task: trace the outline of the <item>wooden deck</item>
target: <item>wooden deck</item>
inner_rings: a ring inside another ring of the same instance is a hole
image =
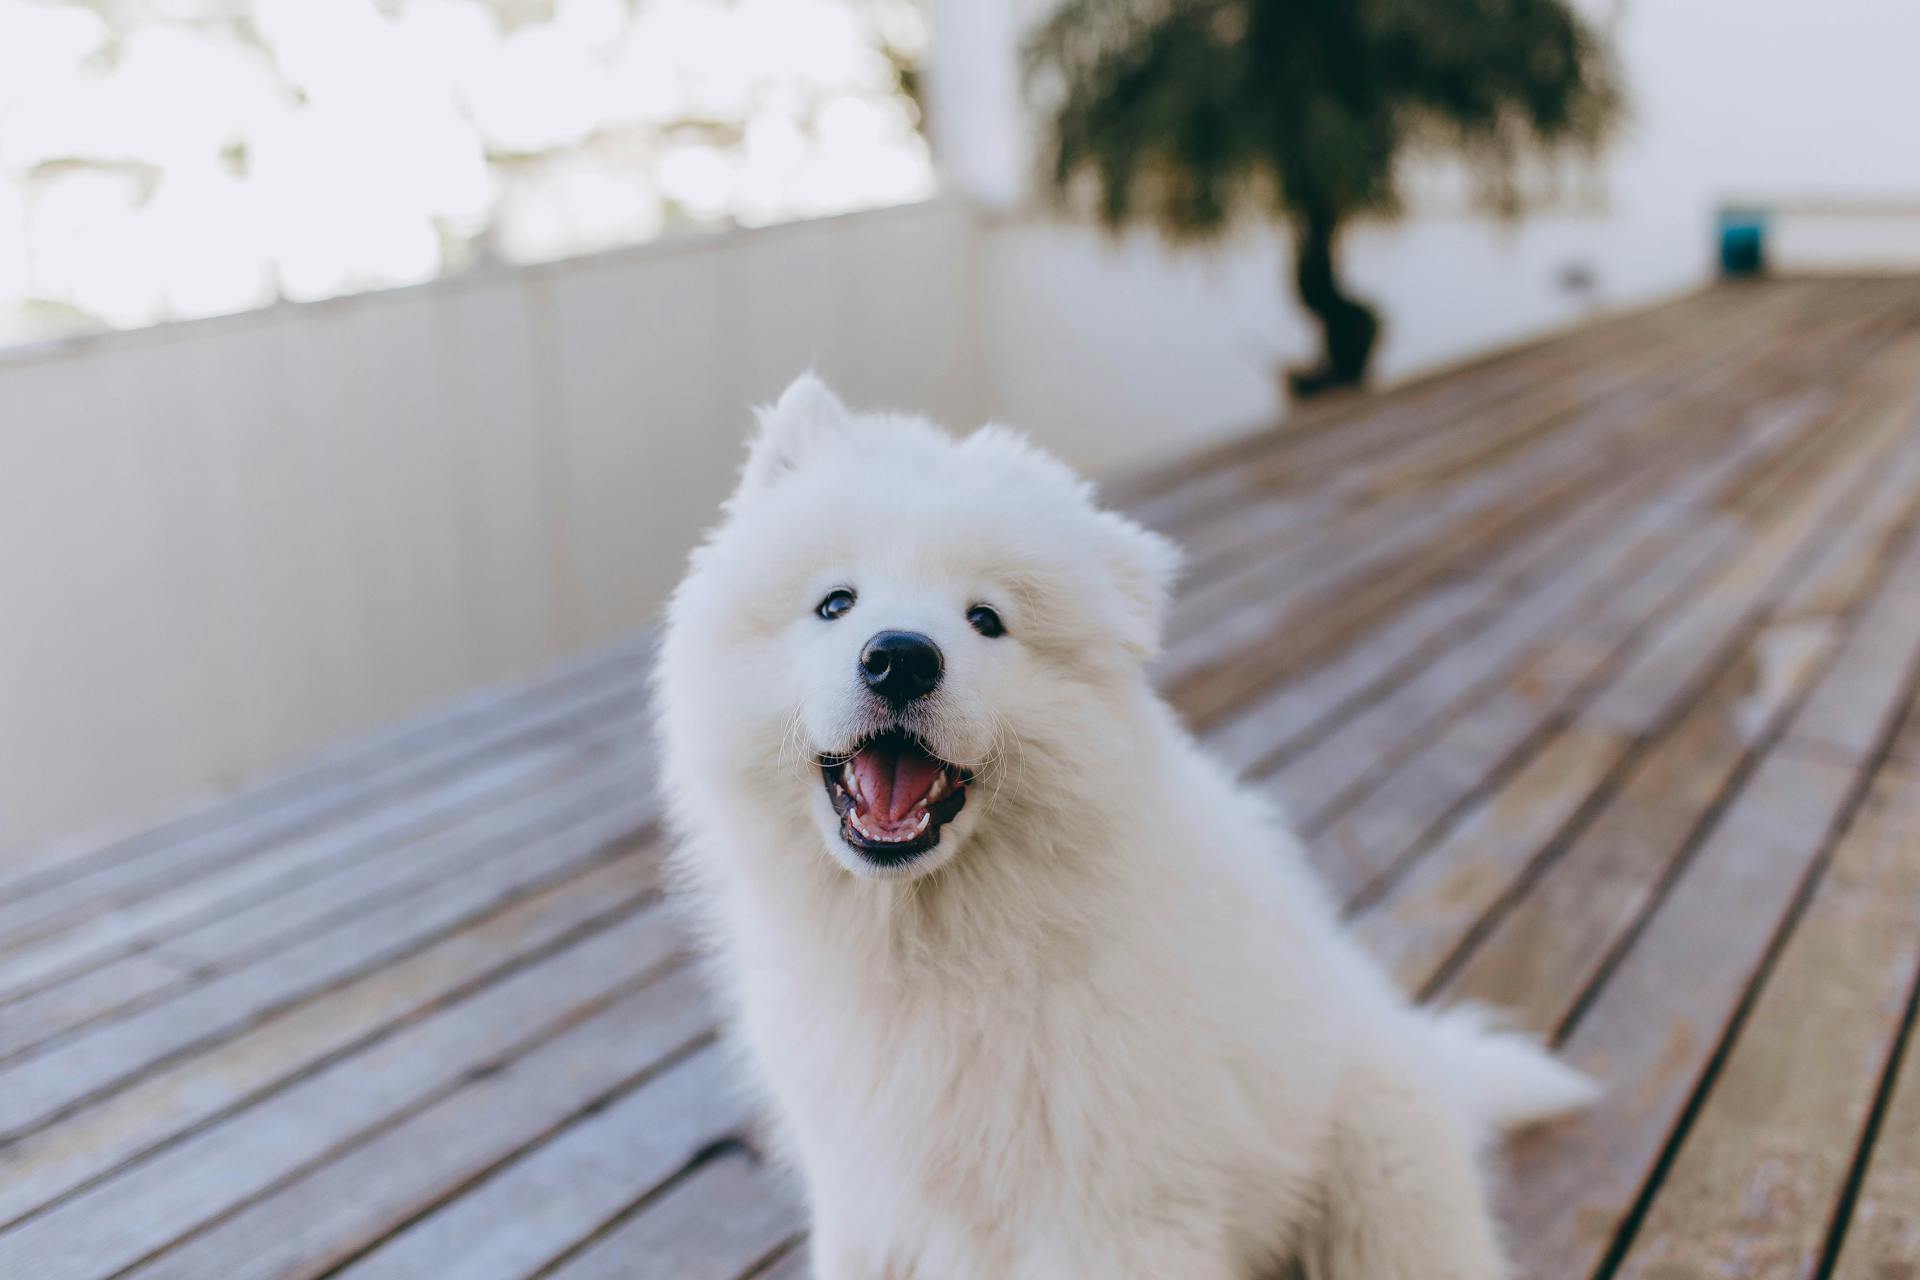
[[[1599,1111],[1513,1145],[1502,1202],[1522,1274],[1535,1280],[1920,1276],[1920,1052],[1911,1051],[1920,948],[1920,550],[1920,283],[1893,280],[1728,287],[1320,415],[1159,476],[1129,503],[1192,550],[1163,682],[1220,754],[1290,803],[1357,928],[1410,987],[1435,998],[1497,1000],[1613,1085]],[[804,1223],[790,1189],[755,1157],[740,1109],[720,1083],[711,1015],[659,903],[637,643],[517,690],[475,698],[153,829],[107,842],[66,841],[0,858],[0,1270],[4,1280],[382,1278],[801,1277]]]

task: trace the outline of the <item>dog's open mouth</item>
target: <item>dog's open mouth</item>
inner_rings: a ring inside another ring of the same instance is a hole
[[[971,773],[932,755],[912,736],[892,729],[862,742],[851,754],[822,757],[821,767],[829,799],[840,817],[842,839],[868,859],[882,865],[899,864],[936,845],[943,826],[962,810]]]

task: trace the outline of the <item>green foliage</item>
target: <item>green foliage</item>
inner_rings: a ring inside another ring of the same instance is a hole
[[[1050,119],[1050,185],[1069,204],[1088,196],[1100,220],[1112,230],[1144,222],[1174,242],[1207,240],[1242,215],[1271,216],[1290,222],[1299,236],[1296,288],[1324,328],[1328,351],[1321,367],[1295,377],[1296,392],[1360,381],[1378,328],[1370,310],[1341,292],[1335,267],[1337,234],[1353,216],[1398,209],[1397,166],[1409,149],[1447,150],[1466,159],[1492,203],[1509,212],[1517,207],[1516,164],[1529,153],[1599,145],[1620,113],[1614,71],[1599,35],[1563,0],[1068,0],[1034,35],[1027,52],[1029,78]]]
[[[1619,112],[1613,72],[1600,38],[1564,0],[1069,0],[1036,34],[1028,49],[1029,71],[1040,91],[1053,90],[1051,176],[1056,189],[1071,195],[1083,174],[1092,175],[1098,215],[1113,228],[1143,220],[1176,241],[1211,237],[1238,213],[1256,212],[1340,222],[1355,214],[1396,209],[1396,161],[1409,146],[1440,146],[1465,156],[1496,200],[1511,203],[1513,163],[1529,151],[1600,143]]]

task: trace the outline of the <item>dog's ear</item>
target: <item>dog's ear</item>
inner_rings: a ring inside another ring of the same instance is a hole
[[[1158,654],[1165,613],[1183,556],[1175,543],[1114,512],[1103,512],[1101,518],[1110,573],[1120,598],[1123,615],[1117,636],[1124,646],[1144,661]]]
[[[793,380],[774,405],[756,409],[759,429],[751,444],[740,487],[743,491],[758,488],[798,466],[819,443],[844,427],[849,417],[847,410],[822,380],[810,371]]]

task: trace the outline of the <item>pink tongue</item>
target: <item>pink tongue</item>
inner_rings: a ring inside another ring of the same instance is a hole
[[[866,800],[866,812],[891,824],[900,822],[929,791],[943,772],[944,766],[938,761],[909,745],[885,742],[869,744],[853,756],[848,766],[856,774],[860,793]]]

